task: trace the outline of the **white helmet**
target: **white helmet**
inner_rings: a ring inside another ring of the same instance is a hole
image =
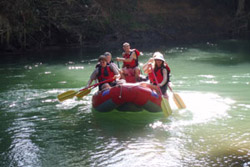
[[[153,55],[154,60],[161,60],[165,62],[164,56],[159,52],[155,52]]]

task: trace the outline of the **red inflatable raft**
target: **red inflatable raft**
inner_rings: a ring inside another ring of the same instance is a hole
[[[112,88],[101,92],[99,91],[94,94],[92,100],[92,104],[94,109],[100,112],[106,112],[114,110],[123,111],[133,111],[131,112],[146,110],[150,112],[160,112],[161,110],[161,97],[156,93],[150,89],[148,88],[142,87],[137,84],[131,84],[126,84],[120,85],[113,87]]]

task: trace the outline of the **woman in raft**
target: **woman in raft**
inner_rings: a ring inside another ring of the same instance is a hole
[[[167,64],[165,60],[163,55],[159,52],[155,52],[153,55],[153,58],[150,58],[147,63],[143,65],[143,69],[145,74],[148,74],[148,79],[149,77],[150,84],[144,82],[140,84],[141,86],[148,87],[153,90],[155,90],[159,95],[159,90],[157,86],[157,82],[158,83],[161,90],[162,94],[167,96],[166,94],[169,81],[169,77],[170,69]],[[155,79],[154,74],[155,74],[157,81]]]

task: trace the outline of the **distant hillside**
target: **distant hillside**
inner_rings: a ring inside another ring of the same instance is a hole
[[[249,39],[250,29],[249,23],[250,19],[250,2],[245,0],[203,0],[201,1],[193,0],[98,0],[6,0],[1,0],[0,5],[0,51],[12,51],[30,49],[42,48],[50,46],[92,46],[115,47],[125,41],[145,46],[157,45],[164,43],[188,43],[197,41],[233,38],[244,38]]]

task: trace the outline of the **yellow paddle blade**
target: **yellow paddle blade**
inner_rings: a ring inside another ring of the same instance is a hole
[[[162,95],[161,107],[165,116],[167,117],[172,114],[172,110],[167,99],[165,99]]]
[[[176,93],[173,94],[174,101],[177,106],[179,109],[183,109],[187,107],[186,106],[181,97]]]
[[[68,91],[58,95],[57,97],[60,102],[61,102],[68,99],[73,98],[76,94],[77,92],[73,90],[70,90]]]
[[[81,91],[75,95],[79,98],[82,98],[87,95],[91,92],[91,89],[87,89],[82,91]]]

